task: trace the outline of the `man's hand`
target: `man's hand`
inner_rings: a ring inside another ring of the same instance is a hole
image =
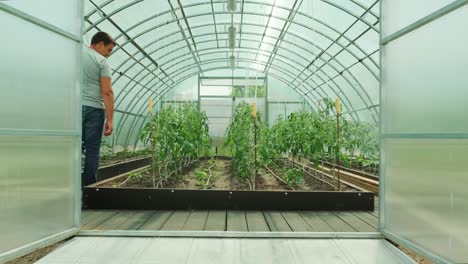
[[[110,136],[112,133],[113,128],[113,124],[112,121],[108,121],[108,119],[105,124],[105,128],[104,133],[105,136]]]

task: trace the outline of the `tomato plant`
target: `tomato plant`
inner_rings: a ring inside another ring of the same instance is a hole
[[[160,110],[145,126],[141,132],[141,140],[146,144],[153,142],[155,143],[156,155],[153,166],[158,173],[160,179],[169,177],[175,170],[182,170],[182,168],[197,158],[208,153],[211,146],[211,140],[208,133],[208,119],[205,113],[198,110],[195,104],[186,103],[178,106],[179,107],[169,106]]]

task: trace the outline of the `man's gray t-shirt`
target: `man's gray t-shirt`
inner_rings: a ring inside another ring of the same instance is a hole
[[[83,90],[82,105],[89,106],[101,109],[105,109],[101,93],[100,80],[101,77],[107,77],[111,78],[111,70],[106,58],[100,54],[96,51],[88,47],[84,47],[83,52],[82,60],[83,70]]]

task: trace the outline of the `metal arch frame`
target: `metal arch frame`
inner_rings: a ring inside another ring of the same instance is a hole
[[[372,70],[369,69],[369,66],[364,63],[362,64],[366,67],[365,68],[369,70],[371,74],[373,74]],[[287,41],[286,42],[296,46],[301,49],[303,48],[301,47],[296,45],[286,40],[283,41]],[[157,42],[158,41],[155,41],[145,46],[145,48]],[[355,55],[356,60],[359,61],[363,59],[361,58],[360,58]],[[181,41],[182,40],[177,40],[171,43],[169,44],[173,44]],[[346,68],[338,61],[336,61],[338,64],[344,68]],[[124,62],[118,67],[120,67],[126,63],[128,62]],[[353,79],[357,80],[356,79],[353,75],[354,74],[350,73],[353,77]],[[209,34],[204,34],[203,35],[199,35],[197,36],[211,35]],[[128,67],[130,68],[137,63],[133,63],[134,64]],[[369,99],[371,98],[368,98],[371,103],[374,103]],[[338,72],[343,71],[341,70],[339,71],[335,69]],[[202,42],[199,43],[205,43],[206,41]],[[150,52],[151,55],[154,52]],[[286,50],[288,49],[284,48],[282,48]],[[353,55],[355,54],[351,53],[349,53]],[[172,35],[171,33],[169,36]],[[368,55],[366,58],[369,57]],[[205,25],[204,25],[202,26],[207,26]],[[306,40],[305,40],[303,41],[308,41]],[[374,74],[373,76],[375,77]],[[117,79],[118,80],[119,76]],[[174,34],[176,34],[175,32]],[[307,51],[306,49],[305,51]],[[169,54],[168,52],[167,54]],[[142,59],[144,59],[143,57]],[[305,61],[307,61],[306,59]],[[333,68],[335,68],[334,66]]]
[[[93,9],[83,16],[86,18],[84,19],[88,18],[93,15],[97,12],[99,11],[97,10],[99,9],[95,8]],[[103,3],[100,6],[99,4],[99,8],[101,8],[101,9],[105,7],[109,4],[113,2],[114,1],[116,0],[107,0],[107,1]]]
[[[369,22],[361,18],[347,9],[332,3],[327,0],[318,0],[346,13],[351,16],[359,20],[368,26],[372,28],[375,32],[379,32],[377,28]],[[127,32],[138,26],[152,19],[166,14],[171,12],[171,10],[166,10],[162,12],[154,15],[142,20],[133,26],[127,29]],[[221,1],[208,1],[190,4],[183,6],[187,8],[202,5],[211,5],[211,2],[214,4],[222,4],[226,2],[221,0]],[[243,1],[243,3],[258,5],[268,6],[272,7],[272,4],[256,1]],[[86,29],[85,32],[87,32],[95,26],[102,22],[107,18],[105,16],[99,20]],[[121,7],[109,13],[109,17],[127,8],[128,7]],[[290,8],[283,6],[279,5],[275,5],[275,7],[288,11],[290,11]],[[302,12],[298,12],[296,13],[306,17],[311,18],[310,16]],[[358,4],[354,1],[350,1],[352,2],[364,10],[368,7],[365,8],[361,5]],[[132,6],[138,2],[133,2],[126,5]],[[236,14],[244,14],[245,12],[240,13],[238,12],[233,12]],[[223,13],[230,14],[230,12],[221,12]],[[374,17],[378,17],[371,12]],[[144,0],[142,0],[135,0],[140,2]],[[119,35],[117,38],[121,37],[123,35]],[[211,12],[206,14],[212,14]]]
[[[267,21],[265,26],[264,27],[263,33],[259,42],[258,41],[258,46],[257,53],[255,57],[255,60],[257,60],[258,54],[258,50],[259,52],[266,35],[267,30],[269,27],[270,22],[272,17],[274,8],[275,8],[276,0],[273,0],[273,4],[271,7],[270,13],[267,17]],[[288,23],[289,18],[288,20],[286,20],[285,24]],[[289,10],[290,14],[293,10]],[[263,15],[262,18],[263,19],[266,15]],[[295,0],[295,5],[297,2],[297,0]],[[265,72],[265,68],[263,71]],[[284,30],[284,27],[283,28]]]
[[[359,46],[356,45],[360,51],[364,53],[365,55],[366,53],[362,51],[359,47]],[[349,73],[353,78],[354,80],[355,78],[351,72]],[[359,96],[361,96],[361,100],[362,98],[362,97],[360,93],[356,91]],[[268,5],[269,4],[261,3],[264,5]],[[353,88],[355,87],[351,84],[350,83],[351,87],[353,87]],[[372,73],[373,73],[369,68],[368,70]],[[254,2],[254,4],[259,4],[255,2]],[[366,64],[365,66],[367,68],[368,68]],[[314,89],[314,90],[318,88],[318,87]],[[364,99],[363,102],[365,103]],[[358,82],[357,79],[356,82]],[[341,67],[341,62],[340,65]],[[335,67],[334,69],[336,70]],[[332,30],[334,30],[333,28]],[[371,60],[372,62],[372,59]],[[371,102],[372,104],[372,101]]]
[[[351,25],[347,27],[347,29],[342,32],[341,33],[331,44],[310,62],[300,73],[291,83],[292,85],[294,82],[302,73],[316,62],[318,58],[322,57],[322,55],[334,45],[338,43],[338,40],[342,38],[345,34],[347,32],[358,22],[359,22],[359,19],[356,19]],[[355,43],[363,34],[367,33],[370,29],[371,28],[367,28],[364,32],[360,34],[355,38],[345,47],[341,46],[341,50],[334,55],[334,57],[335,57],[348,47],[351,43]],[[376,0],[360,17],[361,18],[371,10],[380,0]],[[308,76],[305,80],[307,80],[317,73],[317,71],[329,63],[327,62],[323,63],[318,69]]]
[[[354,4],[358,6],[364,10],[368,9],[369,8],[365,6],[361,3],[353,0],[348,0],[350,1]],[[327,3],[329,3],[328,4],[340,9],[347,10],[347,9],[336,4],[325,0],[320,0]],[[379,21],[380,19],[378,15],[374,14],[374,11],[373,13],[371,9],[369,12],[369,14],[370,14]],[[350,10],[349,12],[351,12]]]
[[[337,30],[333,27],[322,21],[300,12],[296,13],[303,16],[324,26],[337,34],[341,34],[341,32]],[[167,21],[156,26],[139,33],[134,37],[129,40],[133,40],[147,33],[152,30],[159,28],[161,26],[165,26],[176,22],[181,19],[176,19],[178,20]],[[137,27],[158,17],[166,14],[171,11],[166,11],[145,19],[128,28],[127,31],[130,31]],[[342,38],[349,42],[354,44],[357,49],[364,54],[368,54],[344,35]],[[310,30],[316,32],[305,24],[293,21],[289,21],[292,23]],[[207,16],[213,13],[202,13],[194,15],[187,17],[189,18],[201,16]],[[251,12],[245,13],[249,15],[264,16],[263,14]],[[130,41],[128,40],[123,44],[117,47],[116,52]],[[336,42],[330,37],[322,33],[321,35],[325,37],[333,42]],[[196,3],[198,4],[187,5],[187,7],[207,4],[205,3]],[[288,21],[281,17],[273,16],[275,18],[279,20]],[[379,69],[379,65],[372,59],[372,63]],[[228,12],[218,12],[214,14],[231,14]],[[262,3],[256,2],[246,2],[249,3],[260,4]],[[118,36],[117,35],[116,39],[120,38],[124,34],[122,34]],[[282,8],[288,10],[290,10],[286,8],[278,6],[275,7]],[[360,18],[354,15],[351,15],[359,20]],[[373,28],[378,34],[380,32],[374,28]],[[207,24],[204,26],[210,26],[213,24]],[[96,26],[95,22],[91,27]],[[255,24],[262,27],[264,25]],[[242,23],[247,25],[249,23]],[[338,45],[343,46],[337,42]],[[372,28],[368,23],[367,25]],[[223,23],[217,25],[223,25]]]
[[[126,120],[122,120],[123,123],[120,123],[119,126],[123,126],[124,123],[126,123]],[[133,110],[133,109],[136,105],[130,110],[128,108],[125,110],[129,111]],[[214,52],[217,53],[224,53],[224,51],[217,51],[219,52]],[[132,104],[134,100],[132,100],[128,107]],[[224,61],[222,59],[220,59],[222,60],[216,60],[220,62]],[[339,89],[340,89],[338,85],[335,83],[334,83],[338,88]],[[347,81],[352,88],[352,86],[348,80]],[[331,89],[337,94],[338,94],[335,90]],[[347,101],[350,102],[349,98],[347,98]],[[313,99],[308,96],[307,97],[312,100]],[[305,93],[302,90],[300,91],[303,93]],[[333,77],[329,79],[333,79],[335,77]],[[147,75],[144,77],[143,77],[144,79]],[[344,94],[342,90],[341,93],[343,93]],[[189,54],[184,55],[186,56]],[[190,66],[190,65],[191,64],[187,65]],[[317,99],[316,96],[315,99]],[[207,50],[209,50],[208,48]],[[206,55],[205,53],[204,55]]]
[[[132,38],[124,42],[116,48],[115,52],[116,52],[131,41],[136,39],[148,33],[161,27],[169,25],[179,20],[174,20],[172,21],[168,21],[159,24],[153,27],[147,29],[139,33]],[[300,26],[309,30],[314,33],[317,33],[325,38],[329,40],[334,44],[335,43],[341,47],[345,46],[341,44],[328,35],[319,30],[313,29],[306,25],[302,23],[291,21],[291,23]],[[342,34],[331,26],[324,22],[311,17],[307,17],[310,19],[322,25],[333,32],[337,34]],[[365,55],[368,55],[363,49],[352,40],[347,37],[343,35],[342,38],[352,44],[361,52]],[[203,16],[208,16],[213,13],[201,13],[189,17],[189,18]],[[264,26],[259,24],[253,23],[243,23],[243,25],[249,25],[261,27],[263,28]],[[250,12],[244,14],[256,16],[263,16],[263,14]],[[193,27],[195,28],[211,26],[213,24],[204,24]],[[132,30],[142,24],[137,24],[127,29],[128,31]],[[280,17],[272,16],[274,18],[279,20],[288,21]],[[371,60],[374,65],[379,69],[379,65],[373,60]],[[226,12],[217,12],[216,15],[223,14],[229,14]],[[269,27],[278,31],[281,31],[281,29],[273,27]],[[216,25],[226,25],[229,23],[220,23]],[[350,51],[348,52],[356,57],[354,53]],[[167,37],[173,35],[171,34],[164,36]],[[146,21],[142,23],[146,23]]]
[[[180,23],[180,19],[179,19],[173,6],[171,2],[171,0],[167,0],[171,9],[172,16],[175,17],[177,21],[177,25],[182,36],[182,39],[186,41],[187,46],[191,53],[194,60],[197,64],[201,72],[202,70],[200,64],[200,60],[195,41],[189,24],[182,5],[179,0],[177,0],[178,6],[179,4],[179,9],[182,14],[183,18],[183,20],[185,23],[190,34],[190,37],[193,43],[194,49],[194,51],[192,48],[185,34],[184,29]]]
[[[359,46],[355,45],[362,53],[367,54],[367,53],[362,50]],[[374,74],[370,68],[369,70],[369,67],[365,64],[363,63],[364,66],[373,74]],[[329,40],[330,38],[326,35],[324,35],[323,33],[320,35],[327,37]],[[350,54],[354,55],[354,53],[353,53],[348,50],[347,50]],[[211,24],[206,24],[208,25],[202,25],[205,26],[211,26]],[[158,27],[156,27],[154,28],[149,30],[149,31],[154,29]],[[373,61],[372,58],[369,60]],[[341,44],[337,44],[341,46]],[[256,25],[259,26],[261,25]],[[143,32],[146,33],[148,32]],[[316,30],[315,32],[317,32]],[[368,99],[370,99],[369,97]],[[371,103],[373,103],[372,101]]]
[[[287,20],[284,24],[273,47],[272,51],[267,61],[267,65],[264,70],[267,74],[269,71],[270,65],[272,64],[277,54],[277,50],[279,49],[279,46],[282,42],[287,31],[288,30],[284,30],[289,28],[291,24],[289,21],[293,21],[295,16],[297,13],[301,5],[303,0],[298,5],[298,0],[295,0],[293,5],[288,15]],[[267,28],[265,26],[265,33]],[[296,10],[296,6],[297,4],[297,9]]]
[[[98,20],[89,27],[84,30],[84,33],[86,33],[90,31],[93,28],[114,15],[130,7],[143,1],[145,0],[134,0],[134,1],[121,6],[107,14],[103,15],[103,17]],[[96,11],[102,12],[103,11],[97,10],[99,8],[97,8],[96,7]],[[122,34],[118,36],[122,36],[124,34]]]
[[[364,67],[371,72],[374,76],[375,77],[374,73],[373,72],[369,67],[367,64],[363,63]],[[353,53],[349,51],[348,52],[353,55],[354,55],[354,56],[358,61],[362,58],[359,58]],[[327,37],[327,36],[320,32],[318,33],[321,34],[323,36]],[[371,104],[373,103],[368,96],[367,96],[369,100],[371,103]],[[357,80],[353,75],[353,80],[354,78],[356,82],[358,82]],[[206,26],[210,26],[211,24],[207,25],[202,25],[203,27]],[[365,55],[366,53],[367,52],[360,51],[364,53]],[[177,43],[178,41],[174,42],[172,43]],[[126,62],[122,63],[125,64],[125,63]],[[353,74],[351,73],[350,73],[351,75]],[[258,24],[257,26],[259,26]],[[200,36],[199,34],[198,36]],[[306,41],[305,39],[304,41]],[[153,43],[155,43],[154,41]],[[340,62],[339,64],[341,64]],[[317,31],[316,32],[317,34]]]
[[[157,69],[163,73],[172,83],[174,82],[170,76],[165,72],[153,58],[149,56],[146,52],[140,45],[136,43],[135,39],[133,39],[115,22],[109,17],[107,17],[108,22],[112,24],[121,34],[125,36],[125,38],[129,40],[129,44],[130,43],[142,54],[150,61],[155,65]],[[103,10],[96,5],[93,1],[94,0],[88,0],[91,4],[95,6],[105,17],[106,15]],[[85,19],[90,22],[89,18]],[[161,78],[161,81],[163,81],[164,78]],[[129,55],[127,51],[125,51],[128,55]],[[143,1],[141,0],[136,0],[139,1]],[[134,3],[138,3],[136,2],[131,2]],[[124,50],[123,47],[122,50]]]
[[[340,62],[337,62],[345,69],[339,70],[338,70],[333,66],[329,66],[332,67],[338,73],[343,71],[347,69],[343,66],[342,66]],[[360,82],[357,80],[356,79],[351,72],[348,73],[355,78],[352,78],[358,83]],[[356,64],[360,60],[363,58],[361,58],[357,60],[358,61],[353,64]],[[294,54],[295,54],[294,52],[287,50],[290,52]],[[350,84],[351,87],[353,85],[348,82],[350,81],[346,81]],[[356,92],[357,94],[361,94],[357,91]],[[370,100],[368,100],[372,103],[375,103]],[[186,54],[185,54],[182,56],[180,57],[186,56]],[[208,41],[203,41],[206,42],[210,42]],[[323,83],[319,85],[323,85]],[[252,41],[250,40],[249,40],[247,41]],[[201,42],[199,43],[204,43],[202,42]],[[284,48],[285,50],[287,49],[285,48]],[[298,55],[296,56],[301,56],[299,55]],[[306,59],[303,60],[306,61]],[[329,79],[334,79],[332,78],[331,78]],[[204,55],[206,55],[205,53]],[[301,64],[300,66],[302,66]],[[375,51],[374,52],[375,54]],[[326,84],[326,81],[325,82]],[[361,87],[362,89],[362,86]]]
[[[367,70],[375,77],[377,78],[373,72],[369,67],[367,64],[362,62],[362,63]],[[315,33],[317,33],[329,39],[330,39],[328,36],[319,31],[315,31]],[[361,60],[361,58],[359,58],[352,52],[348,50],[347,51],[358,60]],[[203,26],[203,27],[212,25],[210,24],[201,25]],[[363,51],[358,47],[362,53],[367,54],[367,53]],[[373,103],[368,96],[367,96],[372,105],[372,103]],[[256,26],[260,26],[261,25],[255,24],[252,25]],[[146,31],[149,31],[153,30],[154,29],[150,29]],[[343,47],[342,45],[338,43],[341,47]],[[177,43],[178,41],[174,42],[172,43]],[[370,56],[370,60],[372,61],[372,59]],[[198,35],[196,36],[200,36],[202,35]],[[121,65],[125,63],[125,62],[121,64]],[[169,36],[172,35],[171,33]],[[153,42],[154,43],[158,41]],[[354,79],[356,78],[354,77],[353,77]],[[252,24],[247,24],[250,25]],[[203,34],[206,35],[208,34]],[[298,37],[300,36],[295,36]],[[308,40],[303,40],[306,41]],[[275,27],[274,29],[276,29]],[[148,32],[144,32],[146,33]],[[369,57],[368,55],[367,57]]]
[[[359,46],[355,45],[359,50],[365,54],[366,54]],[[364,64],[364,65],[367,69],[373,73],[368,67],[368,66]],[[333,28],[327,25],[329,28],[336,32]],[[202,5],[207,3],[198,3],[200,4],[195,4],[198,5]],[[299,24],[297,22],[291,21],[291,23]],[[258,2],[253,2],[254,4],[258,4]],[[187,7],[190,6],[195,6],[193,5],[187,5]],[[285,20],[283,19],[277,17],[278,19]],[[373,62],[373,61],[372,57],[370,60]],[[300,14],[301,14],[301,12],[297,12]],[[317,19],[309,18],[315,20]],[[261,14],[257,14],[257,15],[261,15],[262,16]],[[369,97],[368,99],[371,101]],[[282,7],[277,6],[280,8]],[[335,43],[334,41],[332,44]],[[357,19],[360,20],[360,18]],[[349,41],[346,37],[345,39],[347,39]],[[184,19],[186,18],[185,16]],[[223,11],[222,13],[224,13]],[[198,14],[197,16],[199,16]],[[356,17],[355,15],[354,17]],[[353,43],[352,41],[351,43]]]
[[[356,55],[350,51],[348,51],[352,56],[356,58],[357,61],[362,63],[367,70],[375,77],[376,77],[371,69],[369,69],[369,66],[362,61],[363,62],[359,61],[363,59],[364,58],[360,58]],[[282,40],[301,49],[303,49],[303,48],[292,43],[286,40]],[[155,41],[144,47],[146,48],[154,44],[159,41]],[[355,81],[359,83],[354,75],[350,72],[350,75],[354,77],[353,78]],[[340,61],[336,60],[335,60],[338,64],[344,68],[345,68],[341,63]],[[178,42],[183,41],[181,40],[177,40],[169,44],[171,44],[171,45]],[[373,104],[372,99],[371,101],[369,97],[367,94],[367,98],[371,104]],[[196,35],[199,37],[200,36],[210,35],[212,34],[204,34],[200,35]],[[330,67],[333,67],[337,72],[341,72],[337,70],[336,69],[336,68],[330,64]],[[127,62],[123,62],[119,67],[120,67],[126,63]],[[202,25],[202,27],[208,26],[211,24],[206,24],[208,25]],[[323,36],[321,32],[317,31],[317,33]],[[148,54],[152,54],[155,52],[151,52]],[[132,68],[135,63],[133,65],[128,68]],[[284,48],[283,49],[290,51],[288,49]],[[167,36],[171,36],[173,34],[170,34]],[[202,42],[199,43],[205,43],[206,41]],[[370,57],[369,56],[368,54],[366,58]],[[300,35],[296,37],[300,38]],[[303,40],[307,42],[307,40],[303,39]],[[168,53],[170,52],[166,53],[166,54],[170,54]],[[175,33],[177,32],[173,33],[174,34],[177,34]],[[164,56],[162,57],[166,56],[165,54]]]
[[[219,43],[217,29],[217,24],[214,12],[214,9],[213,0],[210,0],[212,13],[213,19],[214,24],[213,24],[215,31],[215,33],[217,41],[217,48],[221,47],[219,45]]]

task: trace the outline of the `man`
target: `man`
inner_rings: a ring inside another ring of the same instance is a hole
[[[84,171],[82,175],[82,186],[90,185],[96,182],[96,178],[99,165],[100,153],[100,148],[103,131],[105,136],[111,135],[113,126],[114,97],[111,82],[112,72],[107,60],[116,44],[114,40],[105,32],[98,32],[92,38],[90,48],[86,47],[83,53],[83,80],[82,121],[82,150],[85,156]]]

